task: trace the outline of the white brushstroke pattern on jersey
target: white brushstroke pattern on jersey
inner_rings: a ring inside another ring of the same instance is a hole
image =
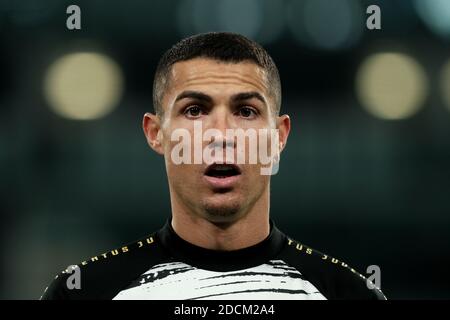
[[[251,299],[260,300],[264,299],[271,300],[283,299],[296,300],[304,300],[308,299],[321,300],[326,299],[309,281],[305,280],[299,271],[280,260],[272,260],[267,263],[254,267],[246,269],[224,272],[211,271],[197,268],[182,262],[173,262],[155,265],[143,274],[128,287],[117,294],[113,299],[120,300],[134,299],[138,300],[195,299],[205,299],[246,300]]]

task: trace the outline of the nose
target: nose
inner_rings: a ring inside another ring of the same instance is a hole
[[[210,122],[208,125],[209,128],[216,129],[220,131],[225,135],[226,129],[231,129],[232,127],[231,111],[229,111],[227,107],[223,105],[224,106],[217,106],[211,113],[209,118]]]
[[[205,125],[205,129],[214,129],[215,133],[214,138],[207,142],[212,143],[209,147],[218,147],[219,145],[225,148],[234,148],[235,144],[234,136],[230,135],[227,135],[227,129],[235,129],[235,124],[233,119],[233,115],[227,106],[223,105],[224,106],[216,106],[210,114],[208,118],[207,124]]]

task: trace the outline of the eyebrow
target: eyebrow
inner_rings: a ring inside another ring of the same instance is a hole
[[[190,98],[190,99],[194,99],[210,103],[213,101],[212,97],[206,94],[199,91],[183,91],[176,97],[175,102],[176,102],[180,100]],[[231,101],[236,102],[247,100],[249,100],[255,98],[259,100],[265,104],[267,104],[266,101],[263,96],[259,93],[255,91],[250,91],[252,92],[244,92],[232,95],[231,100]]]
[[[210,96],[201,92],[197,91],[183,91],[176,97],[175,102],[179,101],[180,100],[188,98],[203,101],[209,103],[211,103],[213,100]]]
[[[245,100],[249,100],[255,98],[259,100],[263,103],[267,105],[266,101],[263,96],[259,93],[255,91],[250,91],[252,92],[245,92],[236,94],[231,97],[231,99],[233,102],[237,102]]]

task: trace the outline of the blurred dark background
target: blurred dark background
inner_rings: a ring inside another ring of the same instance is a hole
[[[450,281],[447,276],[450,261],[450,1],[356,1],[295,0],[151,1],[143,0],[123,1],[0,0],[0,195],[1,233],[0,299],[37,299],[56,274],[69,265],[135,240],[159,228],[170,213],[168,190],[163,160],[148,148],[141,129],[142,113],[152,110],[152,80],[158,59],[166,49],[185,36],[206,31],[232,31],[241,33],[263,44],[275,60],[280,70],[283,87],[283,112],[290,114],[294,126],[277,175],[273,177],[271,213],[279,228],[305,244],[343,260],[364,274],[369,264],[381,267],[381,287],[388,298],[407,299],[450,298]],[[66,9],[71,3],[81,7],[81,30],[68,30]],[[368,30],[366,8],[373,3],[381,8],[381,30]]]

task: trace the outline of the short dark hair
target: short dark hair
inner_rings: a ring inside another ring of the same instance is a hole
[[[271,89],[275,102],[274,111],[278,115],[281,105],[281,84],[278,70],[273,60],[265,49],[257,43],[239,34],[224,32],[212,32],[195,35],[187,38],[180,41],[163,54],[159,62],[156,70],[153,85],[153,103],[156,114],[163,115],[162,97],[169,79],[172,65],[177,62],[184,61],[200,57],[209,58],[223,62],[236,63],[247,61],[253,62],[262,68],[267,72],[267,80]]]

